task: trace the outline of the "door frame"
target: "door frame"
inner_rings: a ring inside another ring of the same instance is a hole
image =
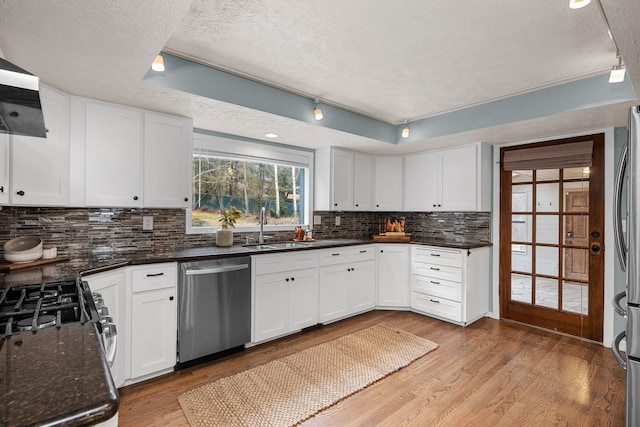
[[[522,141],[493,145],[493,175],[492,222],[491,228],[493,245],[492,252],[492,270],[491,311],[488,315],[495,319],[500,319],[500,292],[499,288],[500,258],[500,207],[500,148],[546,141],[577,136],[584,136],[599,133],[604,133],[604,143],[605,171],[604,184],[605,206],[613,206],[613,183],[615,176],[616,161],[614,149],[615,134],[617,133],[613,127],[589,132],[553,136]],[[614,333],[614,316],[613,305],[606,303],[612,300],[614,293],[615,255],[613,237],[613,214],[610,209],[605,208],[605,236],[604,247],[609,249],[604,251],[604,292],[603,345],[610,348]]]

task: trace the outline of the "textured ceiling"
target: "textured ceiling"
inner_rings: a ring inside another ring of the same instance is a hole
[[[481,140],[499,143],[583,132],[625,124],[628,103],[596,108],[396,145],[243,107],[142,82],[156,53],[164,50],[240,74],[392,123],[421,118],[601,73],[615,62],[615,45],[609,37],[596,1],[584,9],[570,10],[564,0],[526,2],[441,0],[392,2],[377,0],[302,2],[236,0],[228,1],[153,0],[138,2],[123,0],[100,1],[72,0],[0,0],[0,55],[41,77],[43,82],[70,93],[194,118],[195,127],[263,140],[266,132],[278,132],[277,142],[313,148],[332,145],[376,153],[400,153]],[[639,40],[640,4],[637,0],[601,0],[635,87],[640,88]]]

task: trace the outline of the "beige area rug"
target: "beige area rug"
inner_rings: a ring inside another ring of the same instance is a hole
[[[380,323],[374,326],[301,351],[265,364],[193,389],[179,396],[179,402],[191,426],[195,427],[206,426],[291,426],[299,423],[361,389],[406,366],[418,358],[437,348],[437,344],[396,328],[386,323]]]

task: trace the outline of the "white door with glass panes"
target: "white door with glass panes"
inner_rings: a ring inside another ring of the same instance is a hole
[[[122,207],[143,207],[142,180],[142,111],[109,104],[86,101],[86,179],[85,198],[87,206]]]

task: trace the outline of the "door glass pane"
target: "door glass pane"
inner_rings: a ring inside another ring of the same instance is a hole
[[[559,212],[559,205],[558,207],[559,200],[559,185],[560,184],[556,183],[548,184],[537,184],[536,189],[536,212]]]
[[[530,245],[524,245],[512,244],[512,270],[515,271],[531,273],[532,271],[532,259],[533,247]]]
[[[536,246],[536,260],[535,262],[536,274],[539,274],[553,276],[558,276],[558,248],[554,247]]]
[[[562,296],[563,294],[562,300],[563,310],[588,315],[588,284],[564,281],[562,288],[563,289]]]
[[[588,246],[589,242],[589,232],[588,234],[589,219],[589,215],[564,215],[564,221],[563,240],[565,245],[578,246]]]
[[[558,309],[558,280],[545,278],[536,277],[536,300],[535,304],[538,305]]]
[[[559,180],[559,169],[549,169],[545,170],[537,170],[536,179],[537,182],[544,181],[550,181]]]
[[[518,274],[511,274],[511,300],[532,304],[532,277],[530,276]]]
[[[589,177],[590,167],[580,167],[578,168],[569,168],[563,169],[563,173],[564,179],[588,179]]]
[[[536,242],[541,243],[558,244],[559,224],[559,217],[556,215],[536,215]]]
[[[589,280],[589,249],[584,249],[564,248],[564,278],[569,279],[587,281]]]
[[[513,183],[522,182],[532,182],[533,171],[531,170],[520,170],[516,171],[512,171],[512,181]]]
[[[512,241],[517,242],[532,242],[532,215],[512,215]]]
[[[532,189],[531,185],[514,185],[512,188],[512,212],[532,212]]]

